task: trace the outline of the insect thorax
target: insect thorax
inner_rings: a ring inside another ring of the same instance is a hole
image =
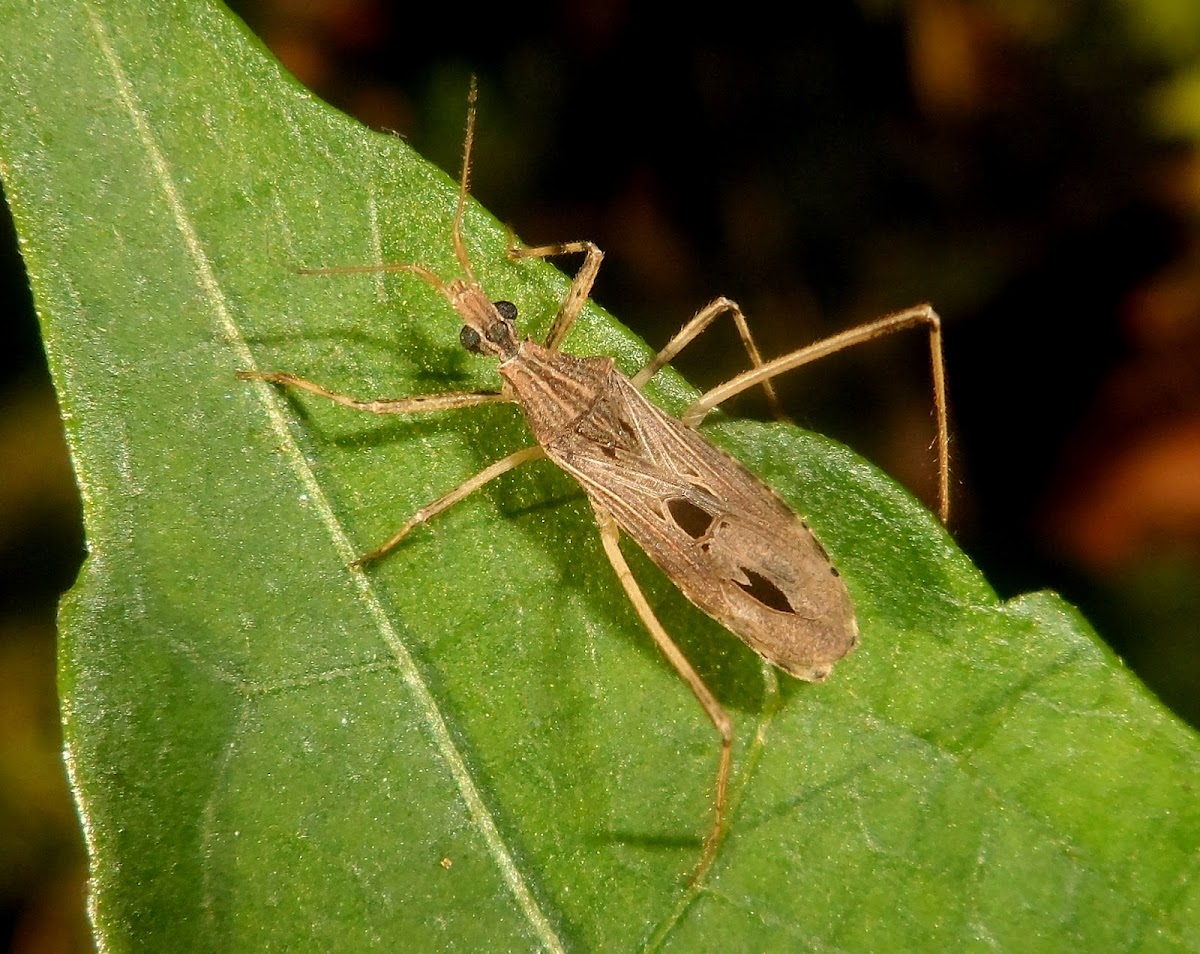
[[[613,359],[605,357],[579,357],[552,350],[528,340],[521,343],[516,356],[500,365],[500,373],[511,387],[538,442],[544,447],[565,432],[581,417],[590,411],[607,387],[614,368]]]

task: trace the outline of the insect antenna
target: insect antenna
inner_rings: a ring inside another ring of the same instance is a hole
[[[477,79],[473,74],[469,82],[467,122],[457,204],[452,233],[452,239],[456,257],[463,269],[466,277],[472,284],[476,284],[476,278],[470,263],[462,236],[462,226],[465,210],[466,199],[469,189],[471,158],[475,132],[476,108],[478,89]]]
[[[468,96],[468,108],[463,157],[455,215],[453,220],[452,239],[455,255],[469,283],[473,285],[478,285],[462,235],[462,230],[466,201],[469,190],[471,158],[475,132],[476,108],[478,92],[477,78],[472,74]],[[443,293],[449,295],[447,283],[427,268],[416,264],[382,263],[369,265],[310,268],[297,268],[297,274],[314,275],[337,275],[388,272],[394,273],[399,272],[416,274]]]

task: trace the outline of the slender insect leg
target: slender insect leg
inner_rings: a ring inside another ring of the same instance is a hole
[[[704,307],[677,332],[658,354],[630,380],[639,391],[646,383],[723,314],[729,313],[733,319],[754,369],[761,368],[764,362],[752,336],[744,314],[737,303],[722,296]],[[787,419],[769,378],[761,382],[774,416],[778,419]]]
[[[925,326],[928,330],[937,432],[939,516],[944,524],[949,520],[949,442],[947,405],[940,318],[930,305],[922,304],[887,316],[827,338],[772,360],[739,375],[706,393],[682,414],[683,424],[696,427],[712,409],[726,400],[777,375],[839,351],[909,328]]]
[[[237,377],[244,380],[260,380],[308,391],[353,409],[378,414],[406,414],[439,411],[491,403],[512,402],[512,398],[502,392],[449,392],[394,399],[377,399],[361,400],[329,390],[315,383],[285,372],[238,371]]]
[[[456,392],[414,396],[409,398],[360,400],[327,389],[315,383],[288,373],[239,371],[236,376],[245,380],[261,380],[308,391],[356,410],[379,414],[404,414],[445,410],[489,403],[511,402],[512,398],[501,392]],[[393,549],[415,528],[461,500],[490,481],[523,463],[543,457],[544,453],[540,446],[533,446],[514,453],[496,462],[441,498],[422,508],[386,543],[355,561],[352,566],[359,567],[384,555]]]
[[[545,456],[540,444],[513,453],[491,465],[442,497],[418,510],[386,543],[353,562],[352,566],[360,567],[385,555],[393,549],[415,528],[459,502],[492,480],[525,463]]]
[[[580,314],[589,296],[604,256],[603,251],[591,241],[581,241],[550,244],[526,248],[518,245],[514,236],[510,232],[508,257],[512,260],[527,258],[542,258],[567,254],[584,253],[586,258],[575,276],[561,304],[545,340],[545,347],[556,350]]]
[[[712,862],[722,835],[732,752],[733,730],[730,718],[657,618],[643,594],[619,548],[619,528],[611,514],[593,501],[604,549],[629,599],[657,645],[690,689],[713,724],[721,739],[721,749],[714,796],[714,822],[705,843],[701,861],[693,878],[698,880]]]

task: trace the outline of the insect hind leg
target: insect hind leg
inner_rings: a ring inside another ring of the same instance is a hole
[[[733,734],[732,723],[728,715],[686,657],[666,631],[650,606],[620,550],[618,525],[609,511],[592,501],[599,527],[604,550],[628,598],[657,645],[697,699],[720,737],[721,746],[714,795],[714,821],[705,842],[700,862],[693,876],[693,884],[700,879],[713,861],[724,831],[728,785],[731,767]]]
[[[938,478],[939,515],[943,524],[949,520],[949,428],[941,328],[941,319],[931,305],[924,303],[883,317],[816,342],[774,359],[739,375],[705,393],[680,417],[684,425],[696,427],[712,409],[732,397],[780,374],[834,353],[907,329],[925,326],[928,335],[935,414]]]

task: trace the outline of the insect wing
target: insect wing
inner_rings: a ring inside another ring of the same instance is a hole
[[[847,588],[814,535],[778,496],[733,458],[647,401],[622,374],[614,369],[611,385],[571,430],[545,446],[548,455],[579,480],[588,495],[600,504],[696,605],[730,629],[767,660],[796,677],[816,681],[826,678],[835,662],[857,645],[858,630]]]

